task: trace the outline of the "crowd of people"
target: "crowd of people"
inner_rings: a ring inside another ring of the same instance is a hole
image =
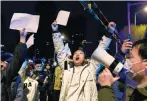
[[[20,41],[16,47],[13,54],[5,53],[1,54],[1,101],[147,101],[147,39],[145,38],[139,40],[133,43],[128,39],[124,40],[121,48],[115,56],[111,56],[107,51],[108,48],[112,40],[112,35],[115,31],[116,25],[114,22],[110,22],[108,26],[108,32],[104,34],[97,47],[91,56],[91,58],[86,57],[85,51],[83,47],[79,47],[73,54],[73,58],[71,59],[70,49],[69,48],[68,43],[64,44],[62,39],[61,34],[58,29],[58,25],[55,20],[51,25],[53,33],[52,34],[54,46],[56,54],[56,59],[52,59],[48,60],[43,58],[34,60],[27,57],[26,37],[28,34],[24,29],[20,31]],[[103,68],[96,76],[96,71],[101,68],[103,64]],[[112,58],[106,58],[110,56]],[[125,69],[125,71],[121,70]]]

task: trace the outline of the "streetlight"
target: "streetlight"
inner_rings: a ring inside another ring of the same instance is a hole
[[[144,9],[145,12],[147,12],[147,5]]]
[[[139,2],[137,3],[127,3],[127,7],[128,19],[128,30],[129,36],[131,34],[130,25],[130,7],[132,6],[144,4],[147,4],[147,2]],[[146,7],[146,9],[147,9],[147,8]]]
[[[141,12],[142,10],[143,9],[139,10],[138,12],[135,12],[134,19],[134,23],[136,27],[136,18],[137,14]],[[145,12],[147,12],[147,5],[144,9]]]

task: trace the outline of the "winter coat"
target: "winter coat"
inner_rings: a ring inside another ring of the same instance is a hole
[[[27,77],[27,78],[24,82],[24,101],[38,101],[39,100],[39,96],[38,83],[37,81],[29,77]]]
[[[79,68],[81,68],[80,73],[80,74],[77,79],[74,79],[73,78],[74,73],[75,69],[76,68],[70,60],[69,57],[71,55],[70,50],[67,43],[64,47],[64,45],[61,36],[62,35],[59,32],[53,33],[53,40],[55,49],[57,53],[57,59],[59,64],[62,69],[63,76],[62,79],[62,83],[60,95],[59,101],[98,101],[97,95],[98,96],[96,84],[96,69],[98,68],[96,64],[100,64],[98,62],[91,59],[86,61],[85,61],[84,65]],[[111,40],[111,39],[108,38],[104,36],[103,37],[99,44],[98,48],[100,48],[105,49],[109,44]],[[75,82],[75,85],[70,85],[73,83],[71,82]],[[76,80],[74,81],[72,80]]]
[[[54,90],[60,90],[61,89],[61,85],[62,73],[61,69],[58,65],[55,69],[55,75],[54,73],[55,78],[54,85]]]
[[[9,97],[8,92],[10,86],[13,80],[18,74],[18,72],[22,64],[25,59],[27,53],[27,49],[26,44],[20,42],[16,47],[14,51],[13,58],[14,59],[10,62],[5,70],[1,71],[1,100],[4,101],[9,101]]]
[[[21,67],[19,71],[20,72],[18,72],[22,79],[24,86],[24,96],[23,94],[24,101],[38,101],[39,99],[39,89],[38,85],[39,85],[37,80],[29,76],[26,76],[26,70],[28,62],[27,60],[25,61],[24,62]],[[37,73],[37,77],[35,78],[39,77],[39,72],[35,72]],[[35,73],[34,71],[33,73]]]
[[[14,78],[11,84],[9,91],[9,101],[23,101],[23,83],[21,82],[21,78],[18,74],[18,76]]]
[[[111,87],[105,86],[106,87],[101,87],[101,89],[99,91],[99,95],[98,96],[100,101],[115,101],[115,99],[113,91]],[[147,101],[147,87],[143,87],[145,88],[138,88],[134,90],[130,97],[129,101]]]

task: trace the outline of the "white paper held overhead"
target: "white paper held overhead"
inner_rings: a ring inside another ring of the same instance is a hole
[[[61,25],[66,26],[69,18],[70,12],[62,10],[60,11],[59,12],[56,19],[57,23],[57,24]]]
[[[14,13],[11,20],[10,25],[10,29],[21,30],[24,28],[25,28],[25,31],[28,32],[37,33],[39,22],[40,16],[38,15],[34,15],[23,13]]]

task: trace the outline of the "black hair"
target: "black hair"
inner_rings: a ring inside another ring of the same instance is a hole
[[[41,64],[43,62],[39,59],[37,59],[33,62],[36,64]]]
[[[74,53],[79,50],[81,50],[84,54],[84,58],[87,59],[86,51],[85,50],[86,44],[86,40],[84,40],[78,45],[80,46],[75,49],[77,50],[74,50],[72,56],[69,58],[73,58]]]
[[[138,49],[138,55],[143,59],[147,59],[147,38],[143,38],[145,39],[141,39],[137,41],[133,44],[133,47],[137,47]]]
[[[85,59],[87,59],[86,53],[84,49],[80,47],[74,52],[74,53],[79,50],[81,50],[84,54]],[[73,53],[73,55],[74,55],[74,54]],[[72,55],[72,57],[73,57],[73,56]]]

